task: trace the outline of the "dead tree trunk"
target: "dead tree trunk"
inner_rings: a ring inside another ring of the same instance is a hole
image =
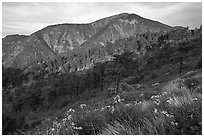
[[[180,59],[180,60],[179,73],[180,75],[182,73],[183,65],[183,58]]]
[[[119,92],[119,88],[120,80],[120,74],[118,73],[116,86],[116,94],[120,93]]]

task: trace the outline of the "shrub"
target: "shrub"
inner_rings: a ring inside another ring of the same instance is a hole
[[[25,127],[25,115],[21,114],[14,114],[12,117],[12,115],[8,116],[3,115],[2,118],[2,123],[3,131],[2,131],[4,135],[14,134],[16,131],[17,133],[17,129],[20,129]],[[15,118],[14,116],[15,115]]]
[[[140,97],[139,97],[141,94],[139,92],[135,91],[131,92],[130,92],[123,94],[121,94],[121,98],[125,100],[124,101],[128,103],[128,102],[139,101],[140,99]]]
[[[104,117],[102,112],[98,110],[97,111],[92,110],[92,111],[88,112],[90,111],[82,111],[78,114],[75,116],[74,117],[74,122],[75,122],[77,127],[82,127],[82,128],[78,133],[82,135],[95,135],[100,133],[103,126],[104,128],[105,124],[105,117]]]
[[[168,94],[168,96],[172,96],[175,95],[173,96],[183,95],[181,94],[187,91],[190,91],[185,87],[183,85],[183,81],[185,80],[181,79],[177,79],[169,83],[165,86],[162,88],[162,91]]]
[[[152,117],[151,109],[153,112],[153,107],[152,103],[146,101],[138,104],[133,105],[121,104],[115,107],[114,111],[112,112],[107,112],[106,114],[107,120],[109,123],[110,124],[116,120],[120,122],[127,121],[130,126],[135,127],[135,126],[137,127],[142,126],[144,118],[151,119]]]
[[[109,118],[108,122],[103,130],[101,134],[106,135],[159,135],[166,134],[167,129],[169,130],[170,128],[167,122],[168,122],[166,117],[161,113],[160,112],[155,114],[153,111],[154,111],[156,107],[153,103],[148,101],[144,101],[136,104],[133,104],[129,106],[122,105],[118,106],[113,113],[109,113],[107,117]]]
[[[174,103],[172,102],[170,102],[170,107],[168,108],[169,112],[174,114],[174,118],[176,123],[178,123],[177,129],[179,129],[179,132],[174,132],[174,134],[202,134],[202,113],[202,101],[200,100],[194,100],[191,96],[187,95],[188,96],[176,97],[173,99]]]
[[[111,124],[108,124],[107,123],[106,128],[103,129],[101,134],[104,135],[129,135],[142,134],[140,130],[139,132],[137,127],[135,128],[134,128],[127,124],[118,122],[119,121],[116,121]]]
[[[197,86],[201,83],[197,80],[199,79],[193,78],[188,78],[190,79],[186,79],[184,82],[184,84],[187,88],[188,86],[188,89],[192,90],[196,88],[196,86]]]
[[[201,69],[202,67],[202,59],[200,59],[197,64],[196,67],[196,68]]]
[[[154,73],[152,74],[151,74],[150,78],[153,79],[157,78],[158,76],[158,75]]]
[[[185,87],[178,88],[178,83],[171,83],[162,90],[166,92],[165,96],[162,96],[160,100],[164,99],[160,105],[160,109],[162,109],[168,111],[168,113],[172,114],[173,116],[174,123],[176,123],[177,125],[175,126],[174,124],[170,127],[174,127],[173,130],[170,131],[172,135],[173,134],[197,134],[201,134],[202,124],[202,98],[200,93],[197,93],[193,91],[191,91]]]

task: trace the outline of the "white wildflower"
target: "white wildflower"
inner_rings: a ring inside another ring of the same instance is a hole
[[[101,108],[101,112],[102,111],[106,109],[111,108],[111,106],[106,106],[103,108]]]
[[[67,118],[64,118],[63,121],[64,124],[67,120]]]
[[[112,106],[111,109],[111,113],[115,112],[114,111],[114,106]]]
[[[54,126],[58,124],[55,120],[53,123],[53,127]]]
[[[157,105],[161,104],[160,103],[160,100],[156,100],[153,102]]]
[[[153,95],[151,98],[151,99],[156,98],[158,98],[162,96],[160,95]]]
[[[166,115],[165,113],[166,117],[170,117],[170,114],[166,113]]]
[[[81,127],[73,127],[73,129],[80,130],[83,128]]]
[[[177,126],[179,124],[176,122],[171,122],[172,125]]]
[[[166,111],[161,111],[161,113],[162,113],[167,117],[174,117],[174,115],[172,114],[170,114]]]
[[[163,92],[162,95],[166,95],[167,93],[168,92]]]
[[[101,108],[101,111],[105,110],[105,108]]]
[[[142,94],[138,97],[141,97],[145,94]]]
[[[68,115],[68,120],[71,121],[73,119],[71,115]]]
[[[73,122],[70,124],[73,126],[76,124]]]
[[[190,117],[191,117],[192,120],[193,118],[193,114],[192,113]]]
[[[193,101],[197,101],[197,98],[193,98]]]
[[[166,111],[161,111],[161,113],[165,114],[169,113]]]
[[[141,100],[139,103],[138,101],[138,104],[142,104]]]
[[[171,102],[169,98],[166,102],[170,104],[171,104]]]
[[[126,108],[127,107],[131,106],[131,104],[125,104]]]
[[[82,109],[88,105],[85,104],[81,104],[79,107]]]
[[[155,113],[159,112],[158,111],[155,107],[154,112]]]
[[[71,108],[66,112],[70,113],[68,112],[75,112],[75,110]]]
[[[105,109],[108,108],[112,107],[110,106],[106,106]]]

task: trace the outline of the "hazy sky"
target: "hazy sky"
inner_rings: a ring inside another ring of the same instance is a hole
[[[117,2],[109,3],[93,3],[89,2],[83,3],[41,3],[43,2],[35,3],[27,3],[23,2],[19,3],[8,3],[4,2],[2,5],[2,32],[3,30],[2,36],[13,34],[30,34],[49,25],[65,23],[89,23],[102,18],[121,13],[134,13],[146,18],[162,22],[162,23],[173,26],[181,25],[184,26],[188,26],[191,28],[199,27],[202,23],[202,3],[166,3],[157,3],[159,2],[151,3],[115,3]]]

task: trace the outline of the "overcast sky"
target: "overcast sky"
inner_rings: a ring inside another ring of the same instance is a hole
[[[3,2],[2,5],[2,32],[3,30],[2,36],[13,34],[22,34],[26,35],[31,34],[38,30],[43,28],[49,25],[65,23],[89,23],[102,18],[121,13],[134,13],[139,15],[143,17],[158,21],[168,25],[175,26],[181,25],[184,26],[188,26],[191,28],[199,27],[202,23],[202,3],[157,3],[114,3],[93,3],[89,2],[83,3],[39,3],[10,3]]]

